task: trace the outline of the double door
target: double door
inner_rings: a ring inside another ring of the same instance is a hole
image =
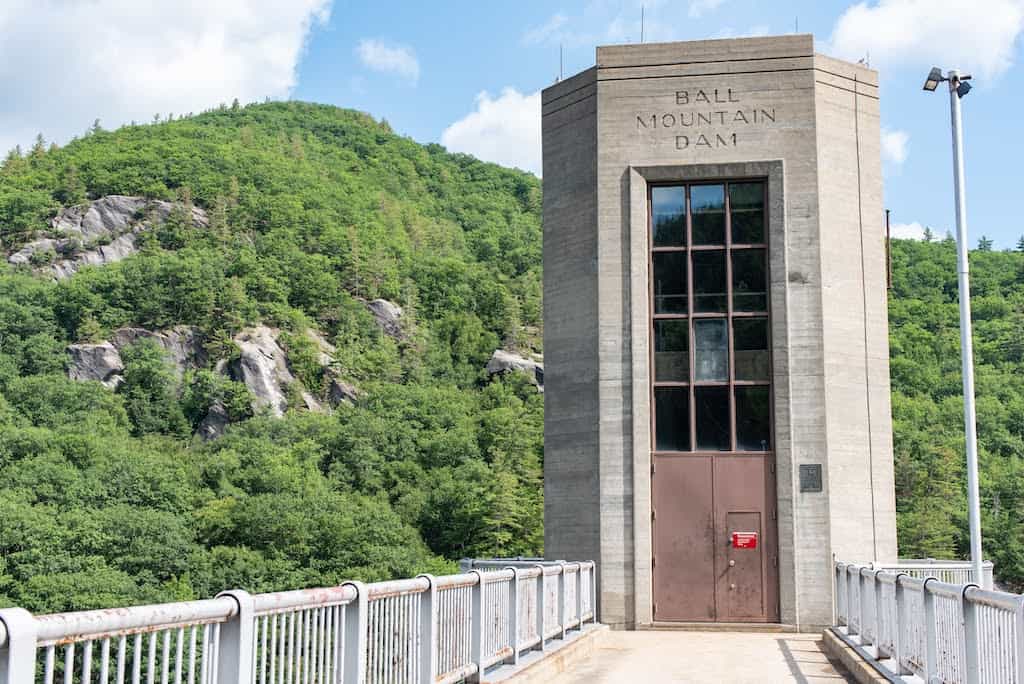
[[[654,616],[655,622],[778,622],[778,583],[773,456],[772,452],[753,454],[654,454],[652,478],[653,580]]]

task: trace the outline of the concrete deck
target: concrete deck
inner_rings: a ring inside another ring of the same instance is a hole
[[[822,635],[811,634],[657,631],[617,631],[603,635],[593,654],[583,662],[550,680],[550,684],[619,684],[675,682],[723,684],[795,682],[802,684],[841,684],[854,681],[838,662],[831,661],[822,650]]]

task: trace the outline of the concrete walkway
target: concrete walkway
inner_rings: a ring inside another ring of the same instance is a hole
[[[830,661],[821,648],[821,634],[660,631],[620,631],[604,634],[591,658],[550,680],[550,684],[620,684],[676,682],[721,684],[795,682],[802,684],[844,684],[852,681],[838,663]]]

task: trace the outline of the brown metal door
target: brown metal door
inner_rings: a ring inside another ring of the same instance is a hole
[[[714,531],[712,487],[712,457],[691,455],[679,456],[657,455],[652,481],[654,509],[653,530],[654,567],[653,572],[654,599],[654,619],[664,621],[713,621],[715,617],[715,585],[713,536]]]
[[[652,483],[654,566],[653,570],[654,620],[660,621],[772,622],[779,620],[774,510],[774,479],[770,465],[773,454],[726,454],[655,455]]]
[[[774,525],[766,524],[775,497],[771,495],[770,455],[753,455],[723,454],[715,458],[714,474],[715,478],[716,576],[717,617],[721,621],[769,620],[777,619],[774,599]]]

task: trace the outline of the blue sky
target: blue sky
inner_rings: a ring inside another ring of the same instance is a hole
[[[767,3],[750,0],[643,0],[540,2],[351,3],[340,0],[92,0],[88,3],[59,0],[3,0],[0,6],[0,85],[9,96],[0,103],[0,144],[26,143],[38,132],[60,142],[85,129],[98,116],[109,128],[131,120],[150,121],[154,112],[195,112],[238,97],[243,101],[290,97],[356,108],[388,120],[395,130],[422,142],[443,142],[453,149],[531,170],[539,167],[539,91],[557,78],[562,44],[566,76],[593,65],[595,45],[639,41],[641,6],[645,7],[647,41],[813,32],[818,51],[855,60],[865,56],[880,71],[886,203],[901,234],[916,235],[927,224],[940,236],[953,226],[947,96],[920,91],[929,66],[960,67],[973,72],[975,89],[964,101],[969,220],[972,245],[983,233],[1010,248],[1024,232],[1024,222],[1011,210],[1022,174],[1017,172],[1024,149],[1018,123],[1024,104],[1020,33],[1024,27],[1024,0],[870,0],[860,3],[799,0]],[[44,44],[62,46],[61,50],[40,50]]]

